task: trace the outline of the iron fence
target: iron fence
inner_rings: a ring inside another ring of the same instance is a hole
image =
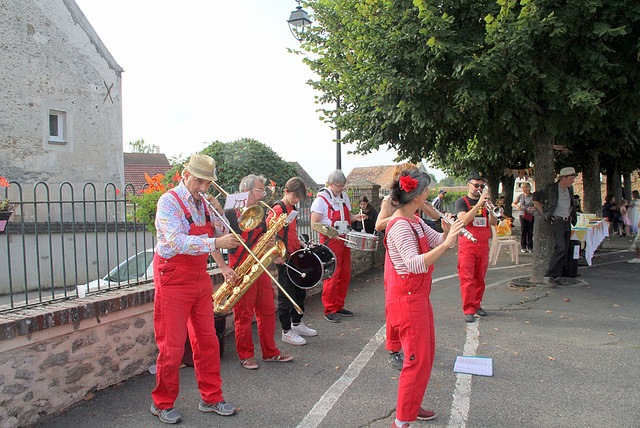
[[[13,214],[0,238],[0,313],[77,297],[83,295],[152,281],[151,262],[156,241],[153,233],[148,231],[146,225],[135,220],[138,207],[131,199],[134,194],[134,186],[128,185],[121,191],[111,182],[99,190],[91,182],[75,188],[70,182],[63,182],[54,193],[46,182],[37,182],[28,195],[18,182],[12,181],[4,191],[4,199],[9,198],[14,205]],[[298,233],[308,235],[312,242],[319,242],[320,236],[310,226],[310,207],[314,198],[307,198],[299,202]],[[362,193],[356,188],[348,189],[355,213]],[[216,267],[212,260],[210,268]]]

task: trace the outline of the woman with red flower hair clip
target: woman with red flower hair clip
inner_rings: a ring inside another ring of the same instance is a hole
[[[457,221],[451,226],[447,223],[443,223],[444,233],[438,233],[427,225],[416,213],[424,204],[429,194],[430,177],[425,173],[415,170],[404,172],[392,187],[391,198],[397,207],[386,227],[385,245],[387,249],[384,274],[386,287],[385,308],[387,323],[398,333],[405,356],[403,367],[399,378],[396,417],[392,427],[408,428],[413,420],[430,420],[435,418],[434,412],[423,409],[421,405],[430,376],[435,350],[435,338],[433,313],[429,298],[432,280],[433,264],[446,250],[454,245],[463,225],[462,221]]]

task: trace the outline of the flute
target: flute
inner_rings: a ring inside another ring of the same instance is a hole
[[[433,210],[445,221],[449,224],[453,226],[454,221],[441,212],[439,210],[432,206]],[[463,227],[460,231],[460,234],[475,243],[477,240],[470,232]]]

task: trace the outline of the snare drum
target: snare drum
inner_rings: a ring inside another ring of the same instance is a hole
[[[351,231],[347,233],[345,241],[345,246],[353,249],[367,251],[376,251],[378,244],[378,236],[362,232]]]
[[[333,274],[335,270],[335,256],[332,250],[321,244],[307,247],[294,252],[290,257],[287,263],[299,271],[307,275],[303,278],[300,273],[287,268],[287,273],[289,278],[293,284],[302,289],[309,289],[315,286],[323,280],[330,278]]]

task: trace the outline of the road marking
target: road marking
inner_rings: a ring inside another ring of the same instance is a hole
[[[453,399],[448,427],[455,427],[464,428],[469,415],[472,379],[472,375],[468,374],[457,373],[457,377],[455,387],[453,394]],[[475,356],[479,342],[479,319],[472,323],[467,324],[467,335],[463,353],[464,356]]]
[[[324,394],[300,423],[297,428],[315,428],[320,424],[344,392],[359,375],[362,369],[366,366],[373,355],[380,346],[385,341],[386,324],[384,324],[354,360],[343,374]]]
[[[488,269],[488,271],[498,270],[502,270],[515,268],[524,267],[531,265],[531,263],[526,264],[512,265],[509,266],[493,268]],[[432,282],[433,283],[439,282],[445,280],[458,277],[458,276],[457,272],[456,274],[449,275],[436,278],[433,279]]]

